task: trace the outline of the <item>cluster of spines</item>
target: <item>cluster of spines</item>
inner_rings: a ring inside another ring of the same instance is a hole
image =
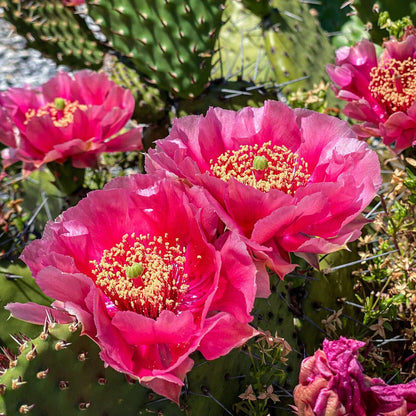
[[[105,0],[91,0],[89,4],[89,13],[96,22],[108,39],[109,45],[129,58],[140,72],[145,74],[147,82],[156,85],[178,97],[193,98],[199,95],[209,84],[212,54],[221,24],[222,11],[224,7],[221,0],[208,1],[190,0],[176,2],[164,0],[157,0],[150,2],[146,0],[118,1],[116,6],[113,1]]]
[[[275,74],[276,81],[281,84],[297,81],[294,85],[294,89],[303,88],[313,88],[314,84],[319,83],[326,75],[324,66],[321,62],[331,62],[334,54],[334,49],[331,45],[328,37],[321,27],[316,17],[312,15],[308,5],[300,2],[294,2],[290,0],[273,0],[271,13],[263,19],[263,25],[265,46],[269,60]],[[315,58],[319,55],[319,60]]]
[[[28,46],[39,50],[48,57],[54,59],[57,63],[80,69],[86,67],[93,69],[100,68],[104,57],[104,48],[97,40],[92,32],[88,27],[83,18],[71,8],[64,6],[61,0],[38,1],[18,0],[2,0],[0,5],[4,10],[4,17],[15,26],[18,33],[26,38]]]

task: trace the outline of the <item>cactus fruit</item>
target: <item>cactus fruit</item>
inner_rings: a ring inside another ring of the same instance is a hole
[[[207,85],[211,68],[211,60],[214,47],[221,25],[221,19],[223,8],[222,0],[201,1],[197,0],[176,1],[166,0],[120,0],[116,2],[109,0],[90,0],[88,4],[89,14],[100,27],[107,38],[110,46],[116,49],[129,58],[140,72],[146,75],[149,82],[180,97],[191,98],[200,94]]]
[[[71,8],[65,7],[61,0],[38,1],[22,0],[1,0],[0,5],[3,9],[5,19],[14,25],[18,33],[26,38],[28,47],[40,50],[46,56],[53,59],[59,64],[63,64],[78,69],[87,67],[93,69],[99,68],[102,64],[104,56],[103,46],[97,40],[81,16],[73,12]]]

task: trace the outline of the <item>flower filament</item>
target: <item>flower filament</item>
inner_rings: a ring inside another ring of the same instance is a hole
[[[244,145],[236,150],[229,150],[221,154],[215,162],[211,159],[210,164],[212,174],[222,180],[227,181],[233,178],[242,183],[253,187],[263,192],[267,192],[273,189],[277,189],[289,194],[293,195],[298,188],[305,186],[310,176],[308,169],[308,163],[284,146],[271,145],[270,141],[259,146],[258,144],[250,145]]]
[[[49,115],[53,122],[56,127],[66,127],[74,123],[74,114],[77,109],[83,111],[87,110],[89,106],[84,104],[79,104],[77,100],[72,102],[68,100],[59,97],[54,100],[54,102],[50,102],[36,110],[37,109],[28,109],[25,115],[25,120],[24,124],[27,125],[30,120],[35,117],[41,117],[47,115]]]
[[[121,242],[108,250],[104,250],[102,257],[99,263],[95,260],[91,261],[94,267],[92,273],[95,279],[95,284],[102,289],[104,293],[116,306],[120,310],[130,310],[151,318],[156,319],[160,314],[162,310],[169,310],[176,313],[188,289],[187,280],[187,275],[184,271],[185,259],[185,249],[180,246],[176,240],[174,245],[170,242],[168,235],[152,237],[148,235],[141,235],[137,236],[133,233],[124,235]]]
[[[369,86],[370,91],[372,96],[385,107],[387,112],[391,114],[398,111],[406,112],[409,107],[416,101],[416,58],[409,58],[403,61],[399,61],[395,59],[391,59],[386,62],[382,62],[376,67],[372,68],[370,73],[371,79]]]

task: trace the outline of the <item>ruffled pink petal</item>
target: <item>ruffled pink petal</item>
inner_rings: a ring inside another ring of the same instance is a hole
[[[127,342],[136,345],[148,345],[161,343],[172,344],[177,344],[187,342],[198,329],[194,322],[193,316],[189,311],[185,311],[176,316],[173,312],[164,310],[156,320],[152,319],[130,311],[122,311],[117,313],[112,320],[112,324],[118,328]]]
[[[222,235],[220,239],[217,243],[217,247],[221,244],[221,260],[222,262],[218,289],[216,295],[212,304],[212,308],[230,313],[240,322],[249,322],[253,319],[250,313],[254,303],[257,288],[254,279],[256,275],[256,268],[247,250],[246,244],[235,233],[228,233]],[[252,278],[241,278],[245,276],[251,276]]]
[[[146,387],[150,388],[158,394],[166,397],[174,402],[179,405],[179,398],[182,386],[184,385],[183,381],[187,373],[192,369],[194,362],[191,358],[187,358],[176,368],[175,373],[175,379],[171,376],[168,380],[167,377],[157,377],[147,376],[140,379],[141,383]]]
[[[10,303],[5,306],[5,309],[9,311],[13,317],[34,324],[43,325],[47,319],[47,321],[51,320],[60,324],[67,324],[72,322],[76,319],[64,310],[61,310],[29,302],[26,303]]]
[[[232,315],[222,312],[215,316],[206,320],[206,325],[208,329],[201,341],[198,350],[203,354],[206,359],[211,360],[227,354],[234,348],[243,345],[247,340],[260,333],[249,325],[238,322]]]

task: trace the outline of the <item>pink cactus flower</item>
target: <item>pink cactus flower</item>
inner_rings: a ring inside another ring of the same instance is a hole
[[[353,127],[357,134],[362,137],[368,137],[372,136],[381,137],[386,145],[394,145],[394,151],[399,152],[414,145],[416,141],[416,36],[409,31],[410,34],[405,36],[403,40],[399,41],[393,38],[385,43],[383,52],[378,60],[374,44],[367,40],[363,40],[352,47],[342,47],[336,53],[336,63],[327,65],[326,69],[331,79],[336,85],[334,89],[338,98],[348,101],[345,107],[344,112],[347,116],[364,122]]]
[[[6,167],[18,161],[23,161],[23,170],[26,174],[49,162],[56,161],[60,163],[71,157],[74,168],[96,167],[99,155],[104,152],[127,151],[142,149],[141,136],[141,127],[134,128],[123,134],[118,134],[129,120],[134,110],[134,99],[130,91],[120,87],[108,79],[106,75],[88,70],[84,70],[75,73],[73,77],[62,71],[41,87],[12,88],[0,94],[0,141],[9,147],[2,151],[3,166]]]
[[[62,324],[77,319],[82,325],[83,333],[92,338],[101,348],[100,355],[107,365],[136,379],[156,392],[178,403],[185,375],[194,365],[189,355],[198,349],[208,361],[224,355],[234,348],[241,345],[258,332],[249,325],[255,294],[255,267],[245,246],[235,234],[227,232],[216,238],[221,224],[211,207],[205,204],[199,188],[190,190],[178,182],[166,179],[156,179],[149,174],[114,179],[102,190],[92,192],[76,206],[67,210],[54,222],[48,222],[42,239],[33,241],[23,252],[22,258],[28,265],[41,289],[55,301],[51,308],[34,304],[10,304],[6,307],[15,317],[39,324],[44,323],[46,311]]]
[[[270,292],[266,266],[278,273],[282,278],[296,267],[290,260],[290,252],[298,253],[317,267],[317,253],[326,253],[339,249],[348,242],[357,238],[364,223],[360,214],[373,198],[381,183],[379,162],[375,153],[363,142],[358,140],[346,122],[333,117],[302,109],[293,110],[282,103],[268,100],[262,108],[245,108],[237,112],[212,107],[205,116],[188,116],[174,121],[171,132],[166,139],[158,141],[155,150],[150,150],[146,158],[146,168],[148,172],[156,172],[164,169],[192,184],[204,187],[215,209],[228,228],[240,234],[250,249],[259,269],[258,296],[267,297]]]
[[[358,360],[359,349],[365,346],[364,342],[342,337],[337,341],[324,340],[323,349],[316,351],[314,355],[305,359],[302,363],[299,378],[299,385],[295,388],[294,399],[298,416],[343,416],[347,415],[362,416],[416,416],[416,381],[412,381],[406,384],[394,385],[388,385],[382,380],[377,378],[372,379],[363,373],[363,369]]]
[[[76,6],[80,5],[85,4],[85,0],[62,0],[63,4],[67,6]]]

